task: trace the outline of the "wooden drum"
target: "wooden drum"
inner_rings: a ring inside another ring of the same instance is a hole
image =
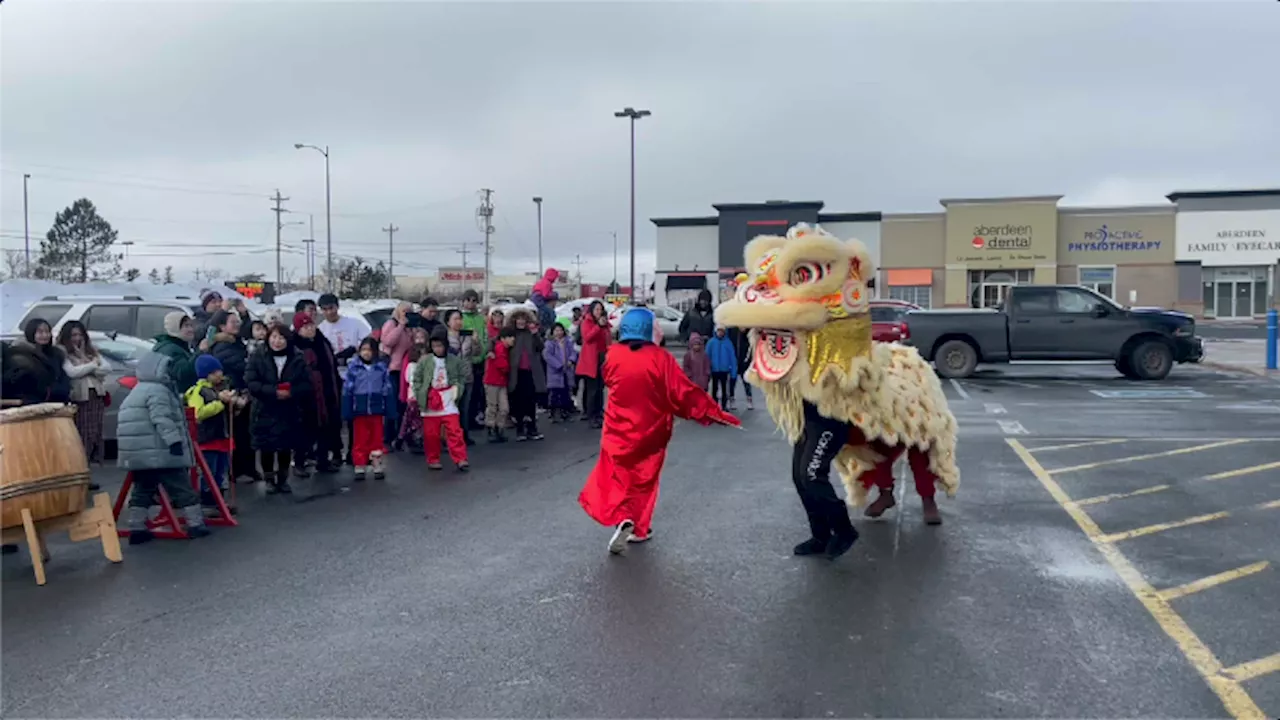
[[[56,517],[79,513],[85,508],[90,477],[87,459],[80,436],[74,422],[75,408],[57,403],[45,403],[0,411],[0,492],[0,530],[23,525],[22,510],[28,509],[36,522]]]

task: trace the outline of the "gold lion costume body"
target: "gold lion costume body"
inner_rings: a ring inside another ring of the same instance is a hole
[[[960,481],[955,455],[957,427],[935,373],[914,347],[873,342],[866,281],[876,272],[864,245],[856,240],[842,241],[819,229],[800,224],[790,229],[785,237],[759,236],[745,246],[746,275],[741,275],[734,299],[720,304],[716,311],[717,323],[750,331],[752,362],[745,379],[763,390],[770,413],[795,449],[793,477],[809,518],[814,537],[796,548],[797,554],[816,554],[825,532],[829,545],[842,533],[857,538],[842,502],[838,514],[830,501],[836,496],[828,478],[830,465],[834,463],[845,486],[849,505],[862,506],[870,484],[892,487],[892,464],[905,452],[923,496],[931,503],[934,484],[953,497]],[[823,551],[832,556],[844,551],[831,546]]]

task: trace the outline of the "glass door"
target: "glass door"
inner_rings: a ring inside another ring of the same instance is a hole
[[[1221,318],[1227,318],[1234,317],[1234,301],[1235,293],[1234,289],[1235,283],[1230,281],[1218,281],[1216,284],[1216,317]]]
[[[1009,288],[1013,286],[1009,284],[983,284],[981,287],[981,307],[986,308],[996,307],[1002,304],[1008,295]]]
[[[1252,301],[1253,291],[1253,282],[1243,281],[1235,283],[1235,312],[1234,317],[1243,318],[1250,318],[1253,314],[1253,305]]]

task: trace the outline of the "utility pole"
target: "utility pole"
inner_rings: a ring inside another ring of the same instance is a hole
[[[635,125],[637,120],[652,115],[649,110],[636,110],[631,107],[627,107],[614,113],[615,117],[625,117],[630,119],[630,151],[631,167],[630,190],[630,264],[629,283],[632,288],[632,293],[635,293],[635,259],[636,253],[635,196]]]
[[[542,216],[542,204],[543,198],[535,195],[532,199],[537,208],[538,268],[539,277],[541,277],[544,271],[543,260]]]
[[[32,277],[31,260],[31,254],[29,230],[28,195],[28,181],[31,176],[25,173],[23,175],[23,195],[24,229],[25,263],[25,276],[28,278]]]
[[[641,286],[643,293],[635,288],[632,289],[633,297],[633,301],[637,297],[647,297],[648,288],[647,279],[647,273],[641,273]]]
[[[582,284],[582,277],[581,266],[586,263],[581,258],[580,254],[577,254],[572,264],[577,268],[577,278],[580,288]]]
[[[389,254],[388,277],[388,293],[387,297],[394,297],[394,290],[395,286],[394,277],[394,233],[400,229],[392,223],[387,227],[381,229],[389,235]]]
[[[617,231],[610,231],[613,238],[614,251],[613,264],[613,281],[616,286],[617,283],[617,268],[618,254]]]
[[[275,203],[275,207],[271,209],[276,215],[276,282],[278,287],[283,284],[282,263],[282,249],[281,232],[283,227],[282,218],[282,214],[289,211],[282,208],[282,203],[290,199],[282,196],[277,188],[274,196],[271,198]]]
[[[134,244],[134,240],[126,240],[121,242],[125,249],[124,256],[125,256],[126,270],[130,269],[130,259],[129,261],[130,247]]]
[[[459,288],[460,288],[460,295],[466,291],[467,275],[468,270],[467,257],[470,252],[465,244],[464,244],[461,249],[454,251],[461,255],[462,259],[462,271]]]
[[[492,223],[494,209],[492,203],[493,190],[485,188],[480,190],[482,197],[481,205],[477,210],[477,220],[480,225],[485,237],[484,244],[484,269],[483,302],[484,306],[488,307],[490,303],[491,249],[491,236],[494,230]]]
[[[309,237],[303,240],[307,247],[307,251],[306,260],[308,276],[308,286],[310,290],[315,291],[314,274],[315,274],[314,253],[315,244],[314,227],[314,214],[309,214]]]

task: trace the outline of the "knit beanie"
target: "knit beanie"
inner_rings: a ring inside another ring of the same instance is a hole
[[[223,370],[222,365],[218,359],[211,355],[205,354],[199,356],[195,362],[195,370],[198,379],[205,379],[212,373]]]
[[[304,327],[310,325],[314,325],[314,321],[310,314],[298,312],[293,315],[292,326],[295,332],[299,331]]]
[[[163,321],[163,327],[166,334],[173,337],[181,339],[181,328],[183,321],[188,320],[187,313],[180,311],[174,311],[165,315]]]

